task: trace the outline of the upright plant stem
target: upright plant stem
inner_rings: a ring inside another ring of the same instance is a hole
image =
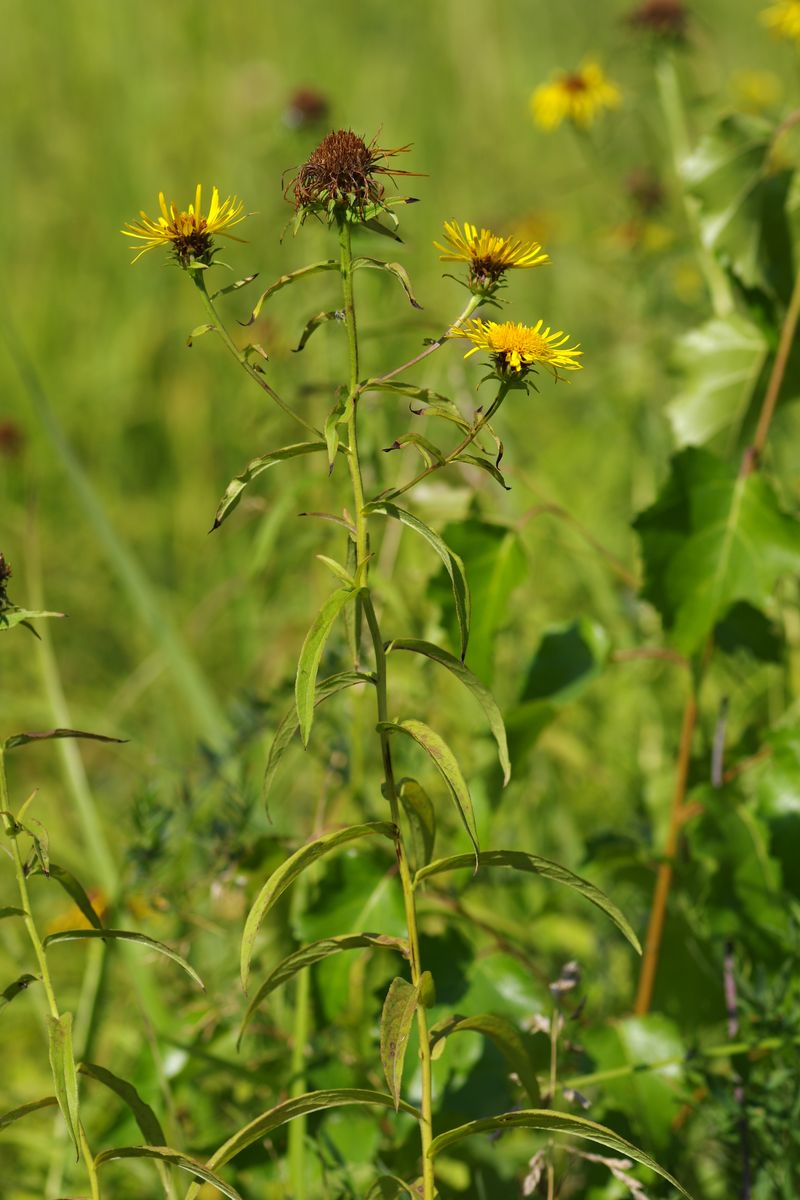
[[[349,451],[347,456],[353,490],[357,559],[356,568],[363,585],[359,593],[374,651],[378,723],[389,721],[386,658],[383,639],[368,583],[369,540],[367,519],[364,513],[364,493],[357,434],[359,363],[356,317],[353,290],[351,232],[349,224],[342,220],[339,227],[341,272],[349,357],[349,380],[350,402],[347,424]],[[391,819],[397,829],[396,851],[408,936],[412,984],[418,988],[423,974],[420,953],[415,899],[408,857],[400,826],[400,805],[393,767],[389,735],[381,730],[379,735],[384,777],[384,793],[389,804]],[[430,1043],[425,1006],[420,1001],[416,1012],[419,1040],[422,1082],[422,1093],[419,1125],[420,1129],[423,1187],[423,1200],[434,1200],[435,1190],[433,1162],[428,1153],[432,1140],[432,1087]]]

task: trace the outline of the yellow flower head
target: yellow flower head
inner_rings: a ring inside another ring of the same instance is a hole
[[[505,378],[520,377],[541,364],[558,379],[558,369],[573,370],[580,369],[583,365],[576,360],[583,354],[578,345],[564,348],[570,337],[562,331],[551,332],[550,326],[544,328],[541,318],[533,327],[513,322],[498,323],[474,318],[463,326],[452,329],[448,336],[467,338],[473,346],[465,355],[465,359],[479,351],[486,351],[491,355],[498,374]]]
[[[162,246],[171,248],[178,262],[185,268],[195,261],[210,265],[213,252],[213,236],[219,234],[240,241],[227,231],[244,219],[243,204],[235,197],[229,197],[220,204],[218,189],[214,186],[208,213],[205,217],[202,212],[202,188],[197,184],[194,203],[190,203],[186,211],[181,211],[173,201],[168,208],[163,191],[159,194],[160,216],[154,220],[141,211],[140,220],[127,224],[121,232],[126,236],[136,239],[144,244],[134,258],[133,263],[149,250]]]
[[[776,0],[778,1],[761,12],[761,20],[772,33],[777,37],[800,42],[800,0]]]
[[[465,262],[470,266],[470,286],[482,292],[494,290],[505,272],[510,269],[530,268],[549,262],[549,257],[538,242],[528,242],[512,237],[503,237],[483,228],[479,231],[476,226],[466,223],[462,226],[454,221],[444,223],[444,233],[448,246],[434,241],[434,246],[441,251],[440,261]]]
[[[555,79],[538,87],[531,96],[530,104],[534,120],[542,128],[549,131],[558,127],[564,120],[569,119],[578,127],[584,129],[589,127],[603,110],[617,108],[621,101],[621,94],[617,86],[607,78],[598,64],[593,61],[586,61],[576,72],[559,74]]]

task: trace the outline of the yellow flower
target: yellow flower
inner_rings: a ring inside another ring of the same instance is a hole
[[[154,220],[141,211],[139,221],[128,223],[121,233],[144,243],[134,258],[134,263],[147,251],[163,245],[171,248],[180,265],[186,268],[194,261],[210,264],[213,250],[213,235],[218,234],[240,241],[229,232],[229,228],[243,220],[245,216],[242,203],[235,197],[229,197],[220,204],[218,188],[214,187],[207,216],[202,215],[202,188],[197,184],[194,203],[182,212],[173,201],[168,208],[163,191],[159,194],[160,216]]]
[[[489,352],[499,374],[506,377],[521,376],[529,370],[541,365],[551,372],[555,378],[559,378],[558,369],[574,370],[581,369],[582,364],[576,360],[582,355],[579,345],[564,348],[570,337],[562,331],[551,332],[550,327],[544,327],[541,319],[533,327],[514,322],[497,323],[473,318],[463,326],[454,328],[448,336],[465,338],[474,343],[464,358],[483,350]]]
[[[532,95],[530,102],[533,118],[540,127],[548,131],[557,128],[566,118],[582,129],[588,128],[603,109],[617,108],[621,102],[621,95],[617,86],[607,78],[598,64],[593,61],[586,61],[576,72],[562,73],[550,82],[539,86]]]
[[[758,114],[775,107],[781,101],[782,87],[780,79],[772,71],[746,70],[735,73],[732,79],[732,88],[738,104],[747,112]]]
[[[800,42],[800,0],[776,0],[778,1],[761,12],[761,19],[764,24],[775,36]]]
[[[454,221],[444,223],[444,233],[448,246],[434,241],[434,246],[441,251],[440,261],[465,262],[470,266],[470,284],[481,290],[493,290],[508,269],[531,268],[549,261],[549,257],[538,242],[526,242],[514,237],[501,237],[482,227],[479,232],[476,226],[466,223],[462,226]]]

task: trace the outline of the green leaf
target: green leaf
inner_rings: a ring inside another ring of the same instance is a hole
[[[124,744],[124,739],[78,730],[63,728],[58,728],[46,731],[25,732],[8,737],[3,744],[3,749],[8,750],[35,742],[46,740],[67,739],[83,739],[99,741],[105,743]]]
[[[296,704],[293,704],[278,726],[271,744],[264,775],[262,793],[266,804],[277,768],[299,727],[299,721]],[[317,683],[315,691],[315,707],[336,693],[361,683],[375,683],[374,677],[363,673],[349,671],[336,674]]]
[[[8,630],[19,624],[27,625],[29,621],[36,619],[55,618],[64,618],[64,613],[39,610],[28,610],[12,605],[6,605],[0,612],[0,632]],[[29,625],[31,632],[36,632]]]
[[[498,749],[498,756],[503,770],[504,784],[508,783],[511,771],[505,729],[502,716],[496,702],[489,689],[458,659],[445,650],[431,643],[415,639],[395,639],[387,647],[387,651],[404,650],[424,655],[448,669],[471,691],[483,710]]]
[[[466,654],[470,630],[470,593],[463,562],[460,557],[451,550],[442,538],[421,521],[410,513],[387,501],[376,501],[367,505],[364,510],[365,514],[385,515],[401,522],[422,536],[441,559],[450,581],[460,637],[460,649],[462,661]]]
[[[134,1085],[101,1066],[83,1061],[78,1067],[78,1073],[99,1082],[119,1097],[130,1109],[145,1140],[152,1145],[159,1146],[164,1143],[165,1137],[162,1127],[153,1109],[142,1099]]]
[[[344,321],[344,314],[343,310],[332,310],[330,311],[322,311],[310,319],[304,327],[298,344],[293,351],[295,353],[301,352],[314,332],[324,324],[331,321]]]
[[[762,662],[781,663],[785,642],[781,629],[767,618],[762,612],[746,602],[738,602],[731,607],[723,619],[715,626],[713,634],[715,647],[728,654],[745,653]]]
[[[54,1091],[76,1154],[76,1161],[79,1156],[80,1134],[78,1088],[72,1042],[72,1013],[64,1013],[58,1018],[48,1015],[47,1020],[49,1047],[49,1056],[54,1085]]]
[[[362,394],[377,391],[383,391],[413,399],[419,400],[429,405],[441,405],[445,412],[437,415],[446,415],[446,419],[452,420],[456,414],[460,417],[464,431],[469,428],[469,423],[462,417],[454,403],[447,397],[428,388],[418,386],[396,380],[382,380],[378,378],[366,381],[360,388]],[[426,411],[416,415],[429,415]]]
[[[678,391],[666,408],[678,447],[705,443],[716,434],[732,425],[740,425],[746,414],[768,353],[768,344],[763,331],[739,313],[723,318],[716,318],[678,338],[673,353],[673,364],[678,373]]]
[[[398,436],[393,443],[384,449],[384,453],[389,453],[409,445],[414,446],[419,452],[425,466],[430,467],[434,464],[439,466],[444,465],[444,454],[428,439],[418,433],[412,432]]]
[[[303,744],[307,747],[311,731],[316,700],[316,687],[318,670],[325,644],[335,620],[345,605],[355,599],[355,590],[340,587],[326,600],[308,632],[301,650],[295,684],[295,694],[299,725]]]
[[[0,992],[0,1011],[3,1008],[29,987],[31,983],[39,982],[37,977],[29,973],[25,973],[20,976]]]
[[[332,850],[351,841],[370,836],[382,836],[394,841],[397,835],[396,826],[389,822],[373,822],[348,827],[323,836],[301,847],[274,871],[259,892],[247,916],[241,944],[241,978],[243,989],[247,991],[254,943],[262,921],[283,893],[306,868]]]
[[[519,850],[490,850],[479,853],[478,858],[480,867],[501,867],[536,874],[544,878],[568,887],[580,894],[607,914],[637,952],[641,954],[641,946],[630,924],[616,905],[596,886],[557,863]],[[414,888],[425,879],[451,870],[474,866],[471,855],[463,854],[437,860],[417,872],[414,879]]]
[[[7,906],[0,908],[0,920],[16,916],[25,917],[25,911],[20,908],[12,906]]]
[[[192,348],[194,340],[208,333],[217,330],[217,325],[210,323],[204,323],[194,328],[188,336],[186,340],[187,347]]]
[[[770,600],[775,584],[783,574],[800,571],[800,523],[780,509],[773,487],[757,472],[744,476],[707,452],[692,447],[673,457],[670,476],[654,504],[633,523],[641,539],[645,570],[644,596],[657,607],[677,649],[688,656],[700,650],[713,628],[735,601],[745,600],[760,608]]]
[[[237,1040],[238,1046],[255,1011],[269,994],[302,970],[333,955],[346,951],[367,947],[391,949],[408,956],[408,945],[404,939],[381,934],[367,933],[356,933],[325,938],[300,948],[278,963],[262,983],[250,1002],[242,1021]]]
[[[0,1130],[10,1125],[16,1121],[34,1112],[47,1107],[56,1106],[58,1102],[55,1096],[49,1096],[38,1100],[27,1103],[5,1113],[0,1116]]]
[[[404,1061],[411,1029],[419,998],[419,989],[400,977],[396,977],[391,983],[383,1006],[380,1028],[380,1051],[382,1064],[389,1091],[393,1098],[395,1109],[399,1108]]]
[[[475,865],[477,870],[479,849],[473,808],[468,788],[454,754],[439,734],[422,722],[412,719],[408,719],[398,723],[382,722],[377,725],[379,730],[393,733],[398,732],[406,734],[425,750],[433,762],[448,788],[475,851]]]
[[[402,1195],[412,1196],[412,1200],[422,1200],[423,1194],[422,1180],[420,1180],[412,1187],[395,1176],[389,1175],[383,1175],[374,1181],[365,1197],[365,1200],[395,1200]]]
[[[506,491],[511,491],[510,487],[506,484],[505,479],[493,460],[477,455],[470,453],[462,453],[456,457],[455,461],[462,462],[480,469],[486,473]]]
[[[60,931],[47,936],[42,944],[47,948],[52,945],[60,943],[83,940],[116,940],[133,942],[164,955],[181,966],[204,991],[205,985],[195,970],[183,957],[166,945],[139,932],[103,928],[101,929],[80,929]]]
[[[253,324],[258,317],[265,302],[280,290],[302,278],[326,271],[339,270],[340,263],[335,259],[331,259],[312,264],[281,276],[260,295],[253,309],[249,320],[242,324],[249,325]]]
[[[435,1050],[443,1049],[445,1039],[458,1032],[477,1032],[490,1039],[498,1048],[512,1071],[516,1073],[534,1105],[540,1102],[540,1089],[534,1066],[523,1036],[512,1022],[502,1017],[491,1014],[482,1014],[472,1017],[464,1018],[457,1016],[447,1018],[431,1029],[431,1046],[435,1057],[439,1057]]]
[[[254,273],[247,276],[221,288],[214,292],[211,296],[211,300],[215,300],[220,296],[228,294],[240,289],[252,282],[258,277],[258,273]]]
[[[174,1166],[212,1185],[229,1200],[242,1200],[240,1194],[230,1185],[226,1183],[205,1166],[186,1155],[168,1147],[160,1146],[138,1146],[108,1149],[98,1154],[95,1159],[95,1164],[98,1168],[108,1162],[136,1158],[150,1158],[161,1164]],[[197,1194],[190,1189],[190,1194]]]
[[[394,262],[389,263],[371,257],[358,257],[353,260],[353,269],[364,268],[377,269],[389,273],[398,279],[409,301],[414,308],[419,309],[423,307],[415,298],[410,279],[406,270],[400,263]]]
[[[431,859],[435,842],[436,828],[435,810],[432,802],[426,792],[416,780],[406,777],[399,782],[398,794],[410,825],[417,869],[429,863]]]
[[[239,503],[244,490],[251,481],[263,472],[275,465],[296,456],[326,451],[325,442],[316,441],[293,444],[252,460],[242,472],[229,483],[218,506],[212,527],[212,531],[217,529],[236,507]]]
[[[89,897],[80,883],[71,873],[57,864],[50,861],[45,872],[40,865],[31,873],[31,877],[42,875],[57,882],[70,897],[83,915],[95,929],[103,929],[102,920],[95,911]]]
[[[581,1117],[549,1110],[532,1109],[515,1111],[475,1121],[445,1132],[434,1139],[428,1153],[432,1158],[468,1137],[483,1133],[490,1133],[517,1128],[527,1128],[555,1135],[566,1135],[588,1140],[611,1149],[643,1165],[657,1174],[690,1200],[690,1195],[672,1176],[646,1153],[606,1127]]]

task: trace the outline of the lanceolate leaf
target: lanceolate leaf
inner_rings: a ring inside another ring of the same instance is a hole
[[[435,842],[436,828],[435,810],[432,801],[420,784],[414,779],[407,778],[400,781],[399,789],[399,797],[410,825],[415,854],[415,864],[417,869],[428,864],[431,859]]]
[[[502,716],[495,700],[488,688],[458,659],[443,649],[429,642],[413,639],[395,639],[388,647],[388,651],[399,650],[411,651],[425,656],[439,663],[453,673],[472,693],[482,708],[498,747],[498,753],[504,776],[504,784],[508,783],[511,771],[505,729]]]
[[[3,750],[8,750],[35,742],[46,740],[66,739],[83,739],[94,740],[106,743],[122,744],[126,740],[118,738],[84,731],[62,728],[58,728],[46,731],[24,732],[12,736],[6,739],[3,745]]]
[[[344,314],[342,310],[333,310],[331,311],[323,311],[313,317],[308,321],[303,330],[298,344],[294,352],[301,352],[305,347],[309,339],[316,330],[329,321],[344,321]]]
[[[432,1049],[457,1032],[477,1032],[489,1038],[497,1047],[503,1055],[511,1071],[515,1072],[533,1104],[540,1103],[540,1090],[535,1070],[523,1037],[518,1029],[507,1019],[489,1013],[467,1018],[454,1017],[440,1023],[431,1032]]]
[[[745,476],[704,450],[690,448],[673,457],[670,475],[655,503],[637,518],[635,526],[641,540],[645,569],[644,595],[660,612],[676,649],[689,656],[701,649],[717,621],[721,619],[734,602],[745,600],[760,608],[770,599],[777,580],[785,573],[800,571],[800,522],[782,511],[771,484],[757,471]]]
[[[433,761],[449,790],[470,839],[475,849],[475,865],[477,869],[479,847],[472,803],[468,788],[454,754],[440,736],[422,722],[412,719],[408,719],[398,723],[387,722],[378,724],[379,730],[404,733],[418,743],[426,752]]]
[[[210,1184],[229,1200],[242,1200],[240,1194],[230,1185],[221,1179],[205,1166],[186,1155],[168,1147],[158,1146],[135,1146],[109,1149],[98,1154],[95,1159],[95,1166],[99,1167],[110,1161],[138,1158],[149,1158],[161,1164],[174,1166]]]
[[[316,695],[317,674],[324,647],[333,624],[344,606],[355,598],[355,590],[340,588],[332,594],[324,604],[308,632],[302,648],[299,660],[295,686],[295,691],[298,720],[303,744],[307,747],[312,726]]]
[[[118,1096],[130,1109],[145,1140],[152,1145],[162,1145],[166,1139],[160,1123],[152,1108],[142,1099],[134,1085],[122,1079],[103,1067],[95,1064],[83,1062],[78,1067],[79,1073],[100,1083]]]
[[[10,1125],[20,1119],[34,1112],[47,1107],[55,1106],[58,1102],[55,1096],[48,1096],[36,1101],[32,1101],[0,1115],[0,1130]]]
[[[638,953],[641,953],[641,947],[634,931],[620,910],[602,891],[586,880],[558,864],[549,860],[520,851],[512,850],[490,850],[481,852],[478,856],[479,866],[484,867],[500,867],[532,873],[554,882],[562,884],[579,893],[606,913]],[[451,870],[474,867],[474,859],[471,855],[463,854],[437,860],[417,872],[414,879],[415,887],[424,880]]]
[[[394,841],[397,833],[396,826],[389,822],[373,822],[348,827],[323,836],[303,846],[276,869],[260,890],[247,916],[241,944],[241,977],[243,989],[247,992],[254,942],[263,919],[284,892],[305,869],[319,858],[342,845],[354,840],[370,836],[382,836]]]
[[[252,1144],[264,1138],[275,1129],[300,1116],[341,1106],[364,1105],[391,1109],[395,1107],[391,1095],[365,1089],[332,1089],[312,1092],[288,1100],[262,1114],[236,1133],[207,1160],[207,1169],[213,1170],[227,1163]],[[399,1107],[405,1112],[415,1117],[420,1116],[416,1109],[401,1101]],[[187,1194],[186,1200],[193,1200],[198,1190],[194,1184]]]
[[[339,262],[335,259],[330,259],[307,266],[281,276],[262,293],[257,300],[249,319],[244,325],[252,325],[259,315],[264,303],[273,295],[286,286],[291,284],[301,278],[321,272],[339,269]]]
[[[95,929],[103,929],[102,920],[96,912],[89,897],[80,883],[71,873],[52,861],[48,864],[47,877],[56,881],[70,897],[83,915]],[[44,873],[40,866],[34,871],[30,872],[31,878]]]
[[[411,305],[418,309],[422,309],[422,305],[417,301],[413,293],[411,282],[407,272],[401,264],[396,262],[388,263],[377,259],[366,257],[358,257],[353,260],[353,269],[364,268],[371,268],[380,270],[391,274],[397,278],[401,284]]]
[[[299,727],[299,720],[295,703],[279,724],[270,747],[263,783],[263,796],[266,804],[277,768]],[[374,676],[356,672],[341,672],[317,683],[315,691],[315,707],[329,697],[347,688],[363,683],[374,683]]]
[[[320,441],[293,444],[251,460],[245,469],[228,484],[216,511],[212,531],[217,529],[238,505],[244,490],[251,481],[270,468],[280,463],[297,456],[326,451],[326,444]]]
[[[25,913],[23,909],[12,906],[7,906],[0,908],[0,920],[15,916],[24,917]]]
[[[399,1108],[404,1061],[411,1029],[419,998],[419,989],[398,976],[391,983],[383,1006],[380,1031],[380,1044],[381,1060],[388,1087],[394,1101],[395,1108]]]
[[[183,957],[166,945],[139,932],[104,928],[100,928],[67,930],[54,933],[43,939],[45,948],[58,943],[82,940],[117,940],[134,942],[163,955],[180,965],[200,987],[204,989],[203,981],[194,969]]]
[[[29,987],[33,983],[38,982],[37,977],[29,973],[25,973],[20,976],[0,992],[0,1011],[3,1008]]]
[[[37,632],[27,623],[33,619],[55,618],[63,618],[65,613],[36,610],[28,610],[10,605],[3,608],[0,612],[0,632],[10,629],[19,624],[27,625],[31,632]]]
[[[510,487],[506,484],[505,479],[501,472],[493,461],[484,457],[470,453],[463,453],[458,455],[455,461],[462,462],[475,467],[490,475],[492,479],[502,487],[506,491],[511,491]]]
[[[643,1165],[659,1175],[690,1200],[689,1193],[663,1168],[646,1153],[606,1127],[581,1117],[550,1110],[532,1109],[511,1112],[471,1122],[442,1134],[434,1139],[429,1150],[430,1157],[434,1157],[468,1137],[483,1133],[494,1133],[517,1128],[527,1128],[555,1135],[566,1135],[588,1140],[611,1149]]]
[[[401,522],[421,535],[435,551],[441,560],[450,579],[460,635],[460,647],[462,660],[465,656],[469,637],[470,613],[470,602],[469,589],[463,563],[460,557],[451,551],[442,538],[421,521],[410,513],[387,501],[378,501],[367,505],[364,511],[369,514],[385,515]]]
[[[397,951],[407,956],[408,946],[406,940],[386,935],[367,933],[356,933],[326,938],[302,947],[282,960],[262,983],[248,1006],[240,1028],[237,1044],[241,1039],[255,1011],[268,995],[300,971],[322,960],[340,952],[368,947],[383,948]]]
[[[55,1094],[76,1153],[76,1160],[79,1155],[79,1132],[78,1089],[72,1042],[72,1013],[64,1013],[58,1018],[48,1016],[49,1055]]]

